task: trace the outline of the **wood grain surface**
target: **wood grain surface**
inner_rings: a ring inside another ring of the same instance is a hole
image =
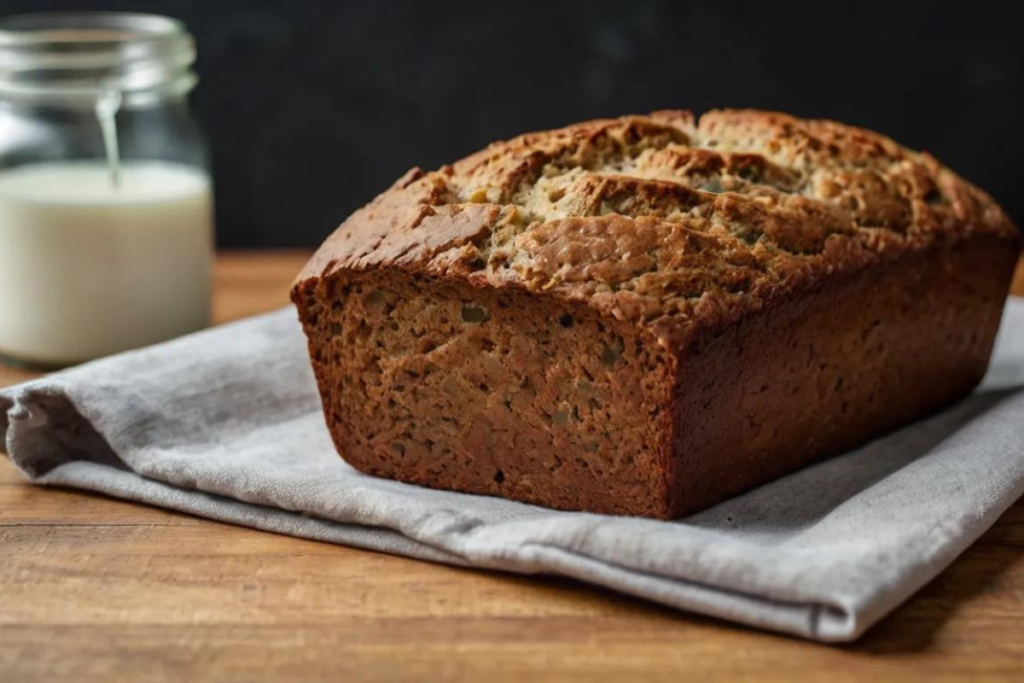
[[[465,570],[265,533],[88,494],[36,488],[25,484],[6,459],[0,459],[0,681],[311,680],[486,680],[491,683],[526,680],[826,680],[831,682],[869,680],[1024,681],[1024,504],[1018,503],[980,540],[939,577],[853,646],[822,646],[665,609],[568,581]],[[287,286],[305,254],[225,254],[218,260],[216,316],[222,322],[285,304]],[[28,378],[32,373],[0,368],[0,386]]]

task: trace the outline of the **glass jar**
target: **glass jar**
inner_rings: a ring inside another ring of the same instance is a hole
[[[193,39],[180,22],[159,16],[115,13],[52,13],[0,19],[0,356],[36,366],[65,366],[166,340],[209,325],[213,221],[211,184],[205,140],[190,113],[187,97],[197,82],[192,66],[196,55]]]

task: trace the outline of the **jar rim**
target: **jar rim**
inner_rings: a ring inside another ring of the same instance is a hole
[[[191,68],[196,56],[194,40],[183,23],[176,19],[152,14],[112,12],[55,12],[17,15],[0,20],[0,98],[19,99],[92,99],[104,92],[116,91],[124,97],[125,103],[186,92],[196,84],[196,77]]]

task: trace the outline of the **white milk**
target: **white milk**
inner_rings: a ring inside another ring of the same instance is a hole
[[[119,185],[114,188],[106,162],[43,162],[0,172],[0,354],[37,364],[67,365],[168,339],[208,326],[210,313],[210,272],[212,248],[212,204],[209,177],[203,172],[189,167],[157,162],[123,163]]]

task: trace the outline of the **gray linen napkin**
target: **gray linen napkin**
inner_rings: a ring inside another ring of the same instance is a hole
[[[674,523],[553,511],[498,499],[430,490],[361,475],[338,458],[326,433],[294,310],[287,309],[147,349],[106,359],[0,392],[0,425],[11,460],[35,483],[85,489],[266,530],[442,562],[527,573],[561,574],[675,607],[824,641],[851,641],[940,572],[1024,492],[1024,300],[1010,301],[989,375],[978,393],[942,414],[845,455],[811,467],[690,518]]]

